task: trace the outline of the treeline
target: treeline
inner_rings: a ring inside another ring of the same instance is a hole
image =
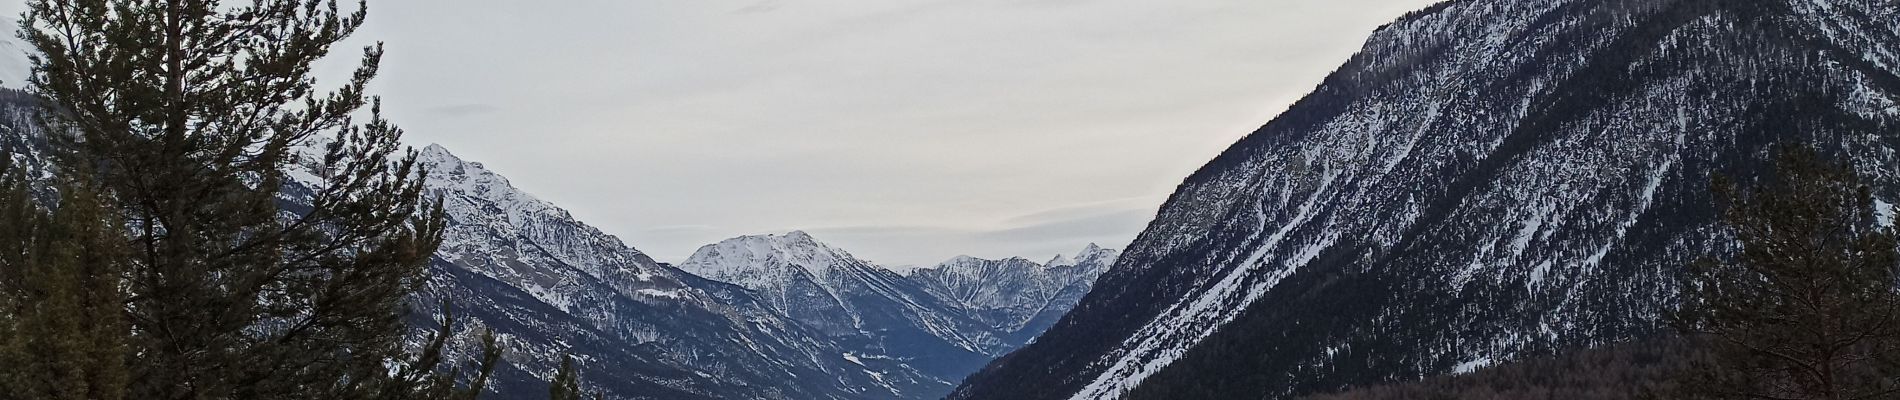
[[[1562,399],[1585,400],[1633,400],[1668,391],[1663,385],[1672,377],[1691,367],[1697,354],[1679,340],[1621,344],[1550,357],[1543,357],[1483,369],[1464,375],[1434,377],[1416,382],[1373,386],[1338,393],[1301,397],[1306,400],[1417,400],[1424,399],[1507,400]]]

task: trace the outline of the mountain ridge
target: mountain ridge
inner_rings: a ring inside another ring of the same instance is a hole
[[[995,262],[962,255],[937,266],[918,268],[903,274],[853,256],[800,230],[787,233],[741,236],[703,247],[678,266],[685,271],[745,288],[790,318],[811,326],[846,345],[849,355],[905,360],[921,374],[942,380],[944,386],[932,397],[948,391],[954,382],[992,358],[1020,346],[1047,324],[1033,327],[1020,323],[1006,326],[986,317],[1004,307],[1031,309],[1030,317],[1064,313],[1074,303],[1059,301],[1053,296],[976,298],[989,292],[954,293],[944,288],[950,282],[975,290],[1025,285],[1048,286],[1055,282],[1072,291],[1082,291],[1105,266],[1102,256],[1113,252],[1091,245],[1082,256],[1094,263],[1085,267],[1067,266],[1051,269],[1019,257]],[[951,276],[940,272],[960,263],[992,263],[1010,273]]]

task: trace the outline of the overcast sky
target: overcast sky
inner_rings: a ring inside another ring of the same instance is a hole
[[[801,229],[864,258],[892,265],[933,264],[956,255],[1042,258],[1078,250],[1089,242],[1124,248],[1186,175],[1298,99],[1355,51],[1374,28],[1434,0],[578,0],[555,2],[504,0],[372,0],[369,26],[360,37],[388,42],[385,69],[376,88],[412,145],[441,144],[463,158],[483,163],[520,186],[664,261],[679,262],[700,246],[733,236]],[[1,0],[7,15],[17,15],[25,0]]]

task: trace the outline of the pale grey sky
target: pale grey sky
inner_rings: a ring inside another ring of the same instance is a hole
[[[1095,243],[1124,247],[1186,175],[1307,92],[1353,53],[1375,27],[1436,0],[577,0],[551,3],[510,0],[372,0],[369,26],[360,37],[388,42],[385,70],[376,88],[414,146],[439,143],[510,178],[512,182],[664,261],[677,262],[702,245],[739,235],[803,230],[867,259],[888,264],[933,264],[956,255],[1044,258]],[[0,0],[0,12],[17,16],[25,0]]]

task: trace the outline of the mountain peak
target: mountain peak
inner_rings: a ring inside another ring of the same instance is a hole
[[[750,245],[751,249],[763,252],[772,252],[787,256],[822,255],[829,255],[835,258],[850,258],[849,254],[817,239],[808,233],[801,230],[795,230],[790,232],[782,234],[748,235],[722,241],[721,244],[731,243]]]
[[[1052,267],[1050,268],[1058,267],[1071,266],[1075,265],[1075,261],[1066,255],[1058,254],[1056,256],[1044,264],[1047,267]]]
[[[1079,252],[1072,256],[1059,254],[1045,264],[1049,268],[1075,266],[1081,263],[1090,262],[1106,256],[1112,256],[1117,252],[1114,250],[1106,249],[1095,243],[1090,243]]]
[[[849,253],[819,241],[804,231],[793,231],[783,234],[748,235],[725,240],[718,243],[702,247],[678,267],[684,270],[705,277],[746,286],[744,282],[736,282],[756,278],[760,269],[792,267],[805,270],[814,275],[822,276],[832,268],[847,264],[871,264],[857,259]]]
[[[1043,265],[1022,257],[1011,257],[999,259],[989,259],[965,255],[959,255],[943,262],[932,268],[938,268],[990,264],[995,264],[1009,266],[1039,266]]]
[[[1072,256],[1059,255],[1046,264],[1050,268],[1074,266],[1084,264],[1111,264],[1119,255],[1119,251],[1102,247],[1095,243],[1090,243],[1079,252]]]
[[[968,255],[958,255],[940,264],[955,264],[978,263],[986,261],[987,260]]]
[[[430,172],[429,180],[434,184],[445,184],[449,181],[459,180],[476,181],[492,185],[509,187],[512,192],[512,184],[504,177],[486,169],[485,165],[479,162],[468,161],[456,155],[444,146],[432,143],[419,150],[418,163]]]
[[[462,160],[445,147],[437,143],[432,143],[419,150],[420,158],[431,164],[438,164],[452,161],[455,162],[462,162]]]

